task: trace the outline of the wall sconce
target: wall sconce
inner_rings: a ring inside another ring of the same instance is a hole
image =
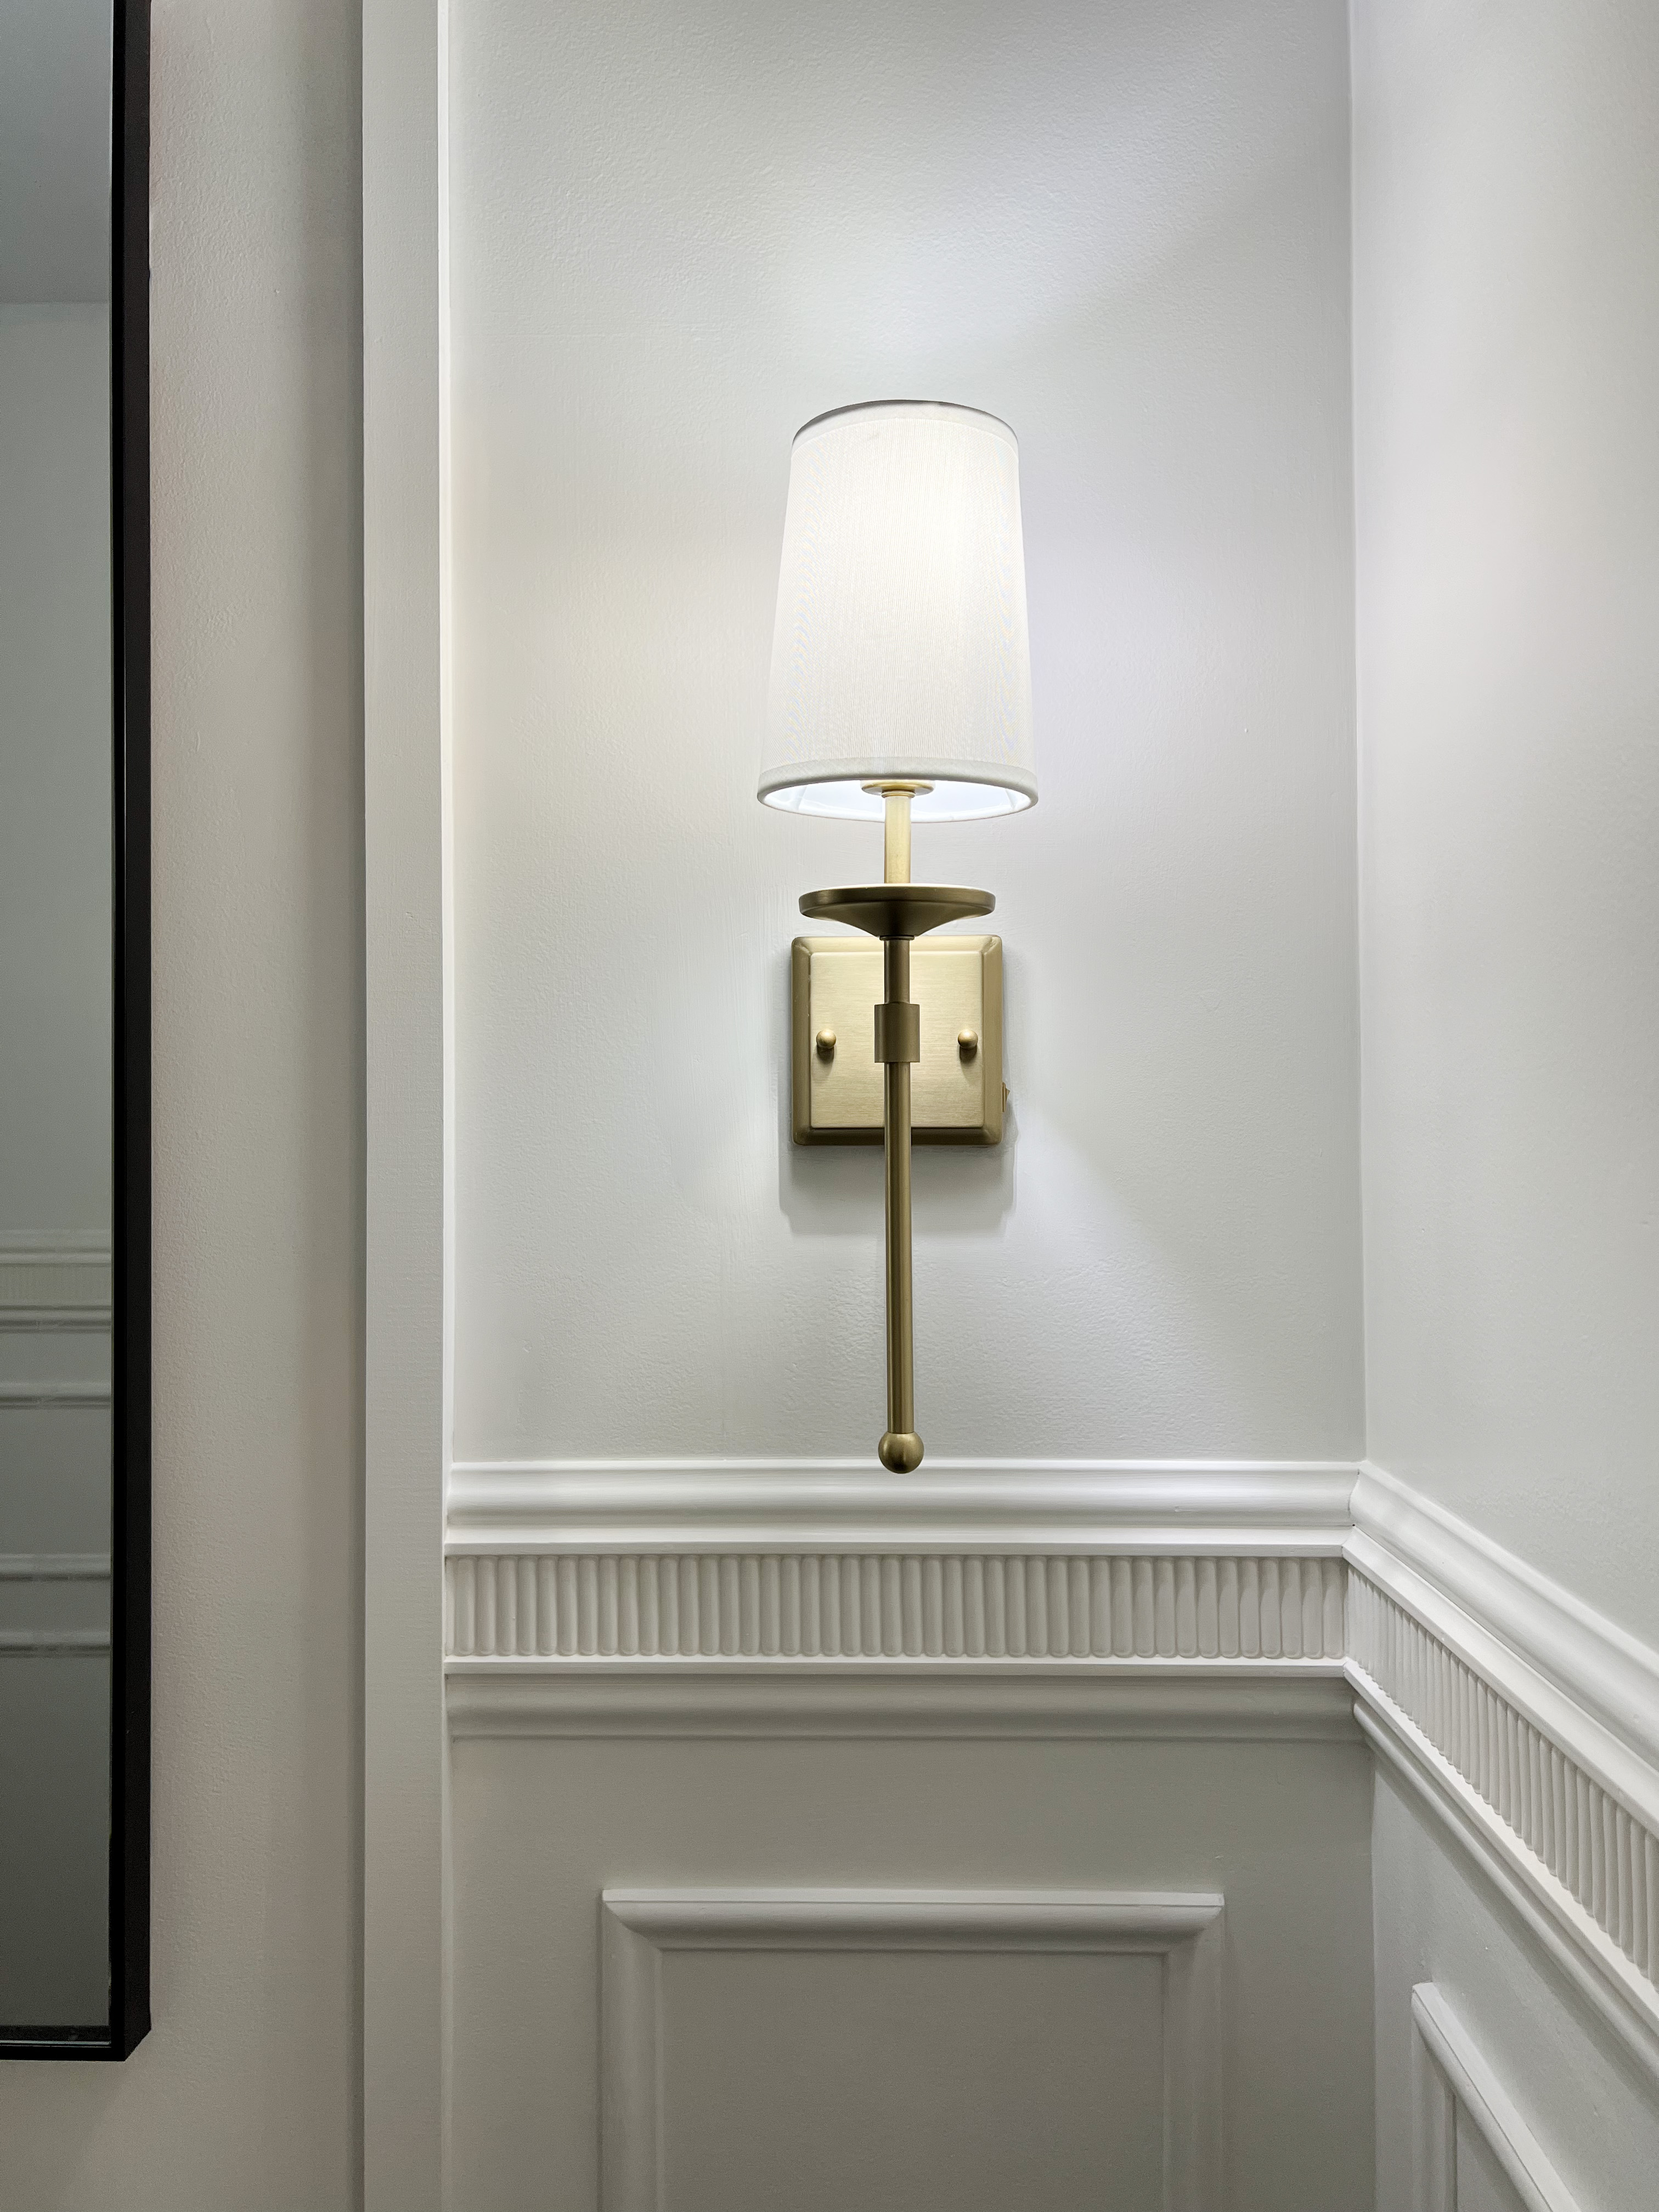
[[[796,813],[885,823],[884,882],[809,892],[799,903],[809,920],[842,921],[880,941],[881,953],[844,938],[796,939],[793,957],[793,1121],[795,1141],[884,1144],[888,1413],[878,1457],[894,1473],[915,1470],[924,1451],[915,1422],[911,1249],[911,1149],[915,1109],[919,1140],[995,1144],[1002,1134],[1000,941],[955,935],[923,947],[912,943],[945,924],[992,913],[991,892],[911,881],[911,826],[1018,812],[1036,800],[1016,437],[998,418],[943,402],[890,401],[842,408],[808,422],[793,440],[759,798]],[[873,1007],[873,1038],[860,1017]]]

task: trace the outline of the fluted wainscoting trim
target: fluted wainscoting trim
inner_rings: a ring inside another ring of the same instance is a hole
[[[471,1657],[1083,1659],[1340,1660],[1345,1652],[1342,1562],[1336,1559],[944,1553],[762,1554],[725,1553],[660,1556],[607,1553],[465,1554],[446,1562],[449,1653]]]
[[[1366,1577],[1354,1573],[1348,1598],[1352,1662],[1372,1704],[1393,1707],[1500,1820],[1649,1982],[1659,1983],[1659,1836],[1462,1658]]]

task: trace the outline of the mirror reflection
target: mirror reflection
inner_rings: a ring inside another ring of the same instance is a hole
[[[112,769],[110,331],[111,9],[93,0],[0,0],[0,2027],[95,2026],[109,2012]]]

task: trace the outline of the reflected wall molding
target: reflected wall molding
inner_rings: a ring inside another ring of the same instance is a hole
[[[108,1553],[0,1553],[0,1656],[106,1656],[111,1647],[108,1621],[111,1560]]]
[[[0,1236],[0,1333],[106,1329],[111,1326],[112,1306],[112,1255],[107,1244],[75,1238],[53,1239]]]

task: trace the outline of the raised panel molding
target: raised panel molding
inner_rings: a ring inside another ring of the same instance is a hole
[[[1416,2212],[1458,2212],[1457,2115],[1461,2110],[1486,2145],[1527,2212],[1580,2212],[1578,2202],[1568,2191],[1513,2102],[1437,1985],[1422,1983],[1412,1993],[1414,2053],[1413,2175]]]
[[[1164,1960],[1164,2212],[1212,2212],[1222,2200],[1221,1955],[1224,1900],[1219,1895],[871,1889],[611,1890],[602,1899],[601,1991],[601,2212],[669,2212],[660,2129],[661,2087],[660,1955],[666,1950],[1079,1952],[1156,1954]]]

